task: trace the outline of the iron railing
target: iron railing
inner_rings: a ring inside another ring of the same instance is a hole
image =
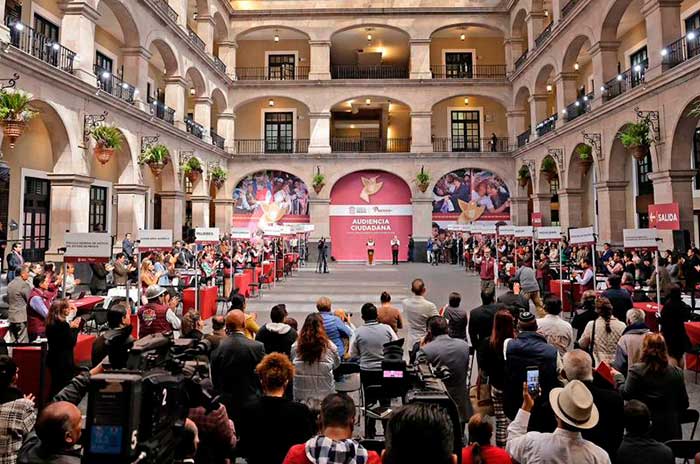
[[[150,96],[148,96],[147,101],[149,105],[151,114],[164,121],[170,123],[168,124],[174,125],[175,117],[175,110],[167,106],[166,105]]]
[[[282,67],[244,67],[235,69],[235,79],[240,80],[308,80],[309,76],[310,67],[306,66],[284,66]]]
[[[700,55],[700,30],[695,30],[689,32],[684,36],[665,47],[661,52],[663,56],[662,61],[669,69],[693,57]]]
[[[536,48],[539,48],[544,41],[550,36],[553,28],[553,22],[546,26],[545,28],[535,39],[535,44]]]
[[[536,132],[539,138],[548,133],[552,131],[556,128],[556,122],[558,119],[558,115],[554,114],[544,120],[540,122],[536,125]]]
[[[563,112],[565,121],[567,122],[572,120],[586,113],[591,111],[591,104],[594,97],[594,93],[592,92],[579,98],[574,102],[570,104],[565,108]]]
[[[210,133],[212,141],[212,145],[213,145],[223,150],[224,148],[225,141],[224,137],[223,137],[219,135],[212,129],[211,128]]]
[[[351,137],[332,137],[330,141],[332,152],[339,152],[364,153],[389,153],[410,152],[411,138],[373,138]]]
[[[470,66],[462,65],[431,65],[432,79],[504,79],[506,76],[506,65],[474,65]]]
[[[113,73],[97,65],[94,65],[94,72],[101,90],[115,97],[130,103],[134,103],[135,87],[127,83]]]
[[[432,141],[434,152],[507,152],[511,150],[508,143],[508,138],[498,138],[494,139],[490,138],[463,137],[456,137],[434,137]]]
[[[619,74],[613,79],[607,82],[604,87],[603,94],[604,101],[608,101],[613,99],[629,90],[642,84],[645,82],[645,74],[649,63],[646,61],[636,65]]]
[[[178,17],[178,13],[170,6],[167,0],[156,0],[155,3],[158,8],[168,17],[174,22],[177,22]]]
[[[528,54],[528,50],[526,49],[519,58],[515,61],[514,66],[515,70],[517,70],[522,67],[525,62],[527,59]]]
[[[528,128],[525,132],[522,133],[517,136],[517,144],[518,148],[522,147],[529,143],[531,134],[531,129]]]
[[[184,121],[186,126],[186,131],[199,139],[203,139],[204,131],[204,127],[191,119],[185,117]]]
[[[574,8],[578,2],[580,0],[570,0],[562,7],[561,12],[561,18],[563,18],[567,16]]]
[[[331,68],[331,75],[332,79],[407,79],[409,76],[408,68],[391,65],[333,65]]]
[[[191,43],[196,47],[203,51],[205,50],[206,46],[204,41],[200,38],[196,32],[191,29],[187,28],[188,34],[188,36]]]
[[[266,139],[241,139],[235,141],[236,153],[243,154],[285,153],[308,153],[309,147],[309,139],[294,139],[287,137],[273,137]]]
[[[57,41],[52,40],[38,32],[34,29],[11,16],[5,17],[5,24],[10,28],[10,44],[22,51],[61,70],[71,73],[73,72],[74,61],[76,53],[63,46]]]
[[[225,74],[227,69],[226,64],[218,57],[214,55],[212,55],[214,67],[221,72]]]

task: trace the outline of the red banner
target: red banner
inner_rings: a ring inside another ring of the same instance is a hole
[[[535,227],[539,227],[542,226],[542,213],[540,212],[533,212],[531,215],[531,225]]]
[[[680,230],[679,209],[678,203],[670,203],[666,204],[652,204],[648,206],[649,224],[649,228],[655,228],[661,230]]]

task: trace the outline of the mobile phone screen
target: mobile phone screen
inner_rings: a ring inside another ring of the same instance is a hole
[[[528,390],[531,396],[537,396],[539,393],[539,368],[528,368],[526,374],[526,379]]]

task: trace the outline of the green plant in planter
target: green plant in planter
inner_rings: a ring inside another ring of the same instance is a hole
[[[228,175],[226,171],[219,166],[214,166],[211,171],[211,178],[214,183],[218,187],[216,188],[221,188],[224,184],[227,179]]]
[[[7,121],[17,121],[26,123],[27,122],[37,115],[37,112],[31,109],[29,105],[31,100],[31,95],[25,92],[17,90],[18,91],[0,91],[0,120]]]
[[[557,167],[555,162],[553,158],[549,157],[545,157],[543,161],[541,167],[541,171],[545,173],[556,173],[556,169]]]
[[[114,150],[118,150],[122,148],[123,137],[120,131],[116,127],[108,125],[100,125],[91,130],[90,134],[96,145],[102,147]]]
[[[631,152],[635,159],[641,160],[645,157],[649,150],[651,140],[649,135],[650,125],[648,119],[645,118],[636,123],[631,123],[618,133],[618,138],[624,147]]]
[[[524,187],[526,186],[531,176],[529,168],[525,165],[522,165],[519,169],[517,174],[517,178],[521,186]]]
[[[422,168],[416,175],[415,181],[418,187],[421,192],[425,192],[429,185],[431,179],[429,173],[425,172],[426,171]]]
[[[326,176],[319,171],[313,176],[312,182],[312,186],[314,190],[318,195],[325,185],[325,179],[326,181]]]
[[[592,147],[586,144],[582,144],[577,147],[576,151],[578,156],[580,160],[585,162],[592,161]]]
[[[183,167],[183,171],[186,176],[195,173],[202,173],[203,169],[200,160],[196,157],[190,157]]]
[[[688,116],[691,117],[700,117],[700,101],[698,101],[693,104],[692,108],[688,111]]]
[[[170,153],[168,148],[162,144],[156,144],[146,149],[139,157],[139,164],[144,165],[144,164],[148,165],[155,177],[159,177],[163,170],[170,160]]]

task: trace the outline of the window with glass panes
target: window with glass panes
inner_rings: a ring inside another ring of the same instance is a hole
[[[630,55],[631,81],[632,88],[638,85],[643,81],[644,74],[646,69],[648,65],[648,52],[646,46],[642,47],[642,48]],[[638,72],[635,68],[638,64],[641,68]]]
[[[472,78],[472,69],[473,57],[471,52],[445,52],[446,78]]]
[[[558,198],[558,191],[560,187],[560,182],[558,177],[554,177],[550,183],[550,192],[552,196],[550,201],[551,207],[551,224],[556,226],[560,223],[559,219]]]
[[[32,44],[32,55],[55,66],[58,64],[59,50],[53,48],[53,44],[59,42],[59,27],[42,16],[34,14],[34,25],[35,33]]]
[[[292,152],[293,138],[293,112],[267,112],[265,115],[265,151],[269,153],[288,153]]]
[[[268,56],[268,78],[271,80],[289,80],[294,79],[295,69],[295,55],[291,54],[276,54]]]
[[[693,154],[694,166],[692,166],[696,169],[695,184],[695,189],[698,190],[700,189],[700,128],[696,128],[694,133],[693,144]]]
[[[25,186],[23,202],[23,229],[22,233],[23,253],[25,260],[30,262],[43,261],[45,252],[48,248],[49,240],[50,185],[48,180],[29,177],[25,177]]]
[[[647,154],[644,159],[637,161],[637,193],[640,195],[653,194],[653,183],[649,176],[652,171],[651,155]]]
[[[700,54],[700,11],[698,11],[685,19],[686,43],[688,58],[691,58]],[[688,39],[688,33],[694,32],[694,39]]]
[[[473,110],[456,110],[451,112],[451,131],[452,151],[480,151],[480,116],[479,111]]]
[[[106,187],[92,186],[90,188],[89,219],[89,232],[103,232],[107,230],[107,196],[108,190]]]

